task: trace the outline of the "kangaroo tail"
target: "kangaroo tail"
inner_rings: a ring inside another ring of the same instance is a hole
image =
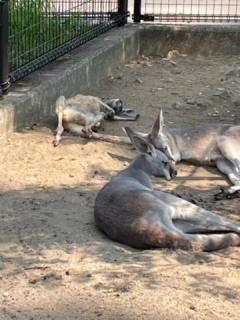
[[[95,132],[93,132],[91,138],[102,141],[112,143],[117,143],[131,145],[131,140],[130,142],[129,138],[121,136],[117,136],[104,134],[100,134]]]
[[[222,249],[233,246],[240,246],[240,234],[233,232],[223,232],[203,234],[199,233],[195,234],[184,233],[180,233],[172,230],[168,230],[164,232],[160,229],[155,229],[151,228],[151,233],[147,234],[146,233],[145,239],[146,243],[145,243],[148,248],[152,247],[159,248],[180,249],[192,251],[204,251],[208,252]],[[149,237],[149,234],[152,235]]]
[[[240,244],[240,235],[236,233],[230,232],[232,233],[207,234],[186,235],[191,244],[191,249],[194,251],[213,251],[223,249],[232,246],[239,246]]]

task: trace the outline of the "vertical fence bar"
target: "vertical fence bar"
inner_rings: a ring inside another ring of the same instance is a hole
[[[122,17],[120,25],[125,25],[127,22],[128,4],[128,0],[118,0],[118,14]]]
[[[141,0],[134,0],[134,8],[133,21],[138,23],[139,22],[141,21],[141,4],[142,6]]]
[[[0,0],[0,89],[3,93],[7,93],[7,91],[10,85],[9,80],[9,73],[8,52],[8,0]]]

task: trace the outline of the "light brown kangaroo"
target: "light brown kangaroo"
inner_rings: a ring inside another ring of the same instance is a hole
[[[161,110],[156,120],[150,133],[146,134],[140,133],[134,133],[143,137],[157,148],[166,154],[168,158],[176,162],[184,161],[198,165],[213,166],[217,167],[219,171],[226,175],[232,184],[229,188],[224,189],[215,195],[215,199],[221,199],[222,197],[231,198],[235,196],[238,191],[240,191],[240,126],[227,124],[211,125],[207,125],[201,124],[195,127],[169,128],[164,127],[164,123],[162,111]]]
[[[176,172],[168,158],[161,151],[156,150],[154,146],[139,136],[134,134],[130,128],[126,128],[126,132],[134,145],[142,154],[137,157],[127,168],[120,172],[115,176],[101,189],[96,198],[94,211],[96,226],[111,239],[130,246],[141,249],[156,248],[166,248],[205,251],[212,251],[232,246],[236,246],[240,245],[240,223],[231,220],[199,207],[189,202],[170,194],[154,190],[151,185],[150,176],[158,177],[163,176],[168,180],[174,177]]]
[[[71,98],[67,99],[63,96],[59,97],[56,102],[56,113],[58,117],[58,126],[56,132],[56,136],[53,145],[56,147],[60,143],[62,135],[65,129],[73,133],[86,138],[94,137],[95,138],[101,140],[113,142],[121,142],[125,143],[125,137],[117,137],[98,134],[93,132],[93,130],[101,126],[104,119],[112,120],[131,121],[136,121],[139,115],[132,110],[123,106],[123,102],[119,99],[113,99],[103,102],[100,98],[92,96],[87,96],[79,94]]]

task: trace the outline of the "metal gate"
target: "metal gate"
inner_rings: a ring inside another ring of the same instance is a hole
[[[104,32],[114,27],[121,26],[127,23],[127,0],[0,0],[0,93],[6,93],[11,83],[20,79],[32,72],[52,61],[76,47],[90,40]]]
[[[184,23],[240,23],[240,0],[135,0],[134,5],[134,11],[133,18],[134,22],[147,21],[159,21],[169,23],[175,23],[179,22]]]

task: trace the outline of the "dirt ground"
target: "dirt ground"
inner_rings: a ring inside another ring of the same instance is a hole
[[[25,130],[0,141],[0,173],[1,177],[0,196],[0,319],[36,320],[43,319],[68,320],[77,319],[85,320],[98,319],[110,320],[159,319],[240,319],[240,248],[231,248],[213,253],[195,253],[180,251],[160,250],[138,251],[109,240],[95,228],[93,217],[94,200],[99,189],[117,172],[126,166],[137,153],[130,146],[87,140],[66,135],[58,148],[53,148],[51,143],[53,139],[52,126],[35,126],[33,130]],[[239,67],[240,57],[206,57],[176,56],[172,62],[157,57],[140,59],[116,70],[114,74],[87,93],[105,98],[121,97],[127,105],[135,108],[142,115],[137,122],[131,124],[134,128],[145,132],[150,129],[160,107],[164,110],[166,126],[192,125],[203,122],[239,123],[240,115],[240,71]],[[239,199],[214,201],[213,196],[221,185],[226,185],[227,181],[213,169],[196,167],[180,163],[178,177],[169,183],[161,179],[153,179],[156,189],[177,192],[186,199],[196,201],[199,205],[240,221]],[[109,134],[123,135],[121,122],[107,122],[103,131]]]

